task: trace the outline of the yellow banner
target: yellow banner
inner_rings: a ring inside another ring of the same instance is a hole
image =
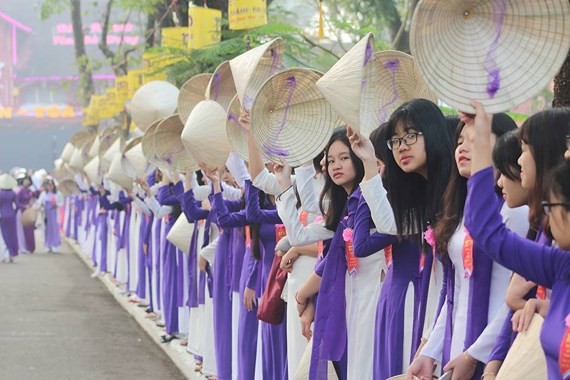
[[[267,9],[266,0],[229,0],[228,7],[229,29],[234,30],[250,29],[265,25],[267,24]]]
[[[221,38],[221,28],[222,14],[220,10],[218,10],[194,6],[189,8],[189,28],[188,47],[191,49],[198,49],[220,42]]]
[[[122,77],[117,77],[115,80],[115,88],[117,91],[117,95],[120,103],[123,104],[129,99],[129,81],[128,76],[120,76]]]
[[[110,111],[114,115],[123,111],[124,109],[124,105],[120,100],[119,98],[117,89],[113,88],[108,88],[110,89],[107,89],[105,94],[106,98],[107,106],[109,109],[109,113]]]
[[[163,54],[155,52],[143,52],[143,72],[144,76],[143,79],[143,83],[145,84],[151,81],[158,81],[156,80],[167,81],[167,73],[162,69],[166,66],[172,62],[172,59],[167,57]]]
[[[143,84],[144,74],[144,70],[140,69],[132,69],[128,71],[128,98],[131,99],[134,95],[137,89],[138,90]]]
[[[179,48],[184,49],[188,47],[189,27],[168,27],[161,29],[161,46],[166,47]]]

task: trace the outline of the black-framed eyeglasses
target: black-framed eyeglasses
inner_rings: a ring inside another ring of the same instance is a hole
[[[409,146],[412,145],[416,143],[419,135],[420,136],[424,134],[421,132],[411,132],[413,133],[409,133],[401,138],[393,138],[386,140],[387,145],[390,150],[394,150],[398,149],[401,145],[402,141],[405,145]]]
[[[558,206],[562,206],[568,208],[570,208],[570,202],[550,203],[551,202],[542,201],[541,204],[543,212],[546,215],[550,215],[551,213],[552,208]]]
[[[570,135],[567,135],[566,138],[566,145],[567,149],[569,149],[570,151]]]

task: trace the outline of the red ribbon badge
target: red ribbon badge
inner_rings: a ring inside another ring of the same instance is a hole
[[[468,230],[464,227],[465,234],[465,238],[464,240],[462,254],[464,270],[464,278],[471,278],[474,269],[473,252],[473,240]]]
[[[392,245],[388,245],[384,250],[386,265],[389,269],[392,264]]]
[[[286,230],[284,225],[282,224],[277,224],[276,226],[275,224],[276,242],[276,243],[280,241],[282,238],[286,236]]]
[[[560,370],[562,375],[563,380],[570,380],[570,314],[569,314],[565,319],[566,331],[560,344],[559,359]]]

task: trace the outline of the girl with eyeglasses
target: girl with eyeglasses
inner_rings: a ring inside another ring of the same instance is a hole
[[[420,344],[429,333],[442,303],[441,291],[444,280],[443,266],[435,257],[435,250],[424,242],[424,231],[436,223],[441,207],[443,194],[451,171],[452,143],[445,117],[433,102],[423,99],[415,99],[400,106],[391,116],[388,122],[386,134],[388,138],[386,143],[392,154],[387,154],[385,182],[387,193],[377,189],[383,185],[379,175],[374,169],[376,157],[370,154],[370,143],[358,134],[351,135],[352,147],[356,154],[363,159],[366,170],[365,179],[361,184],[362,194],[370,210],[370,214],[378,233],[397,236],[398,244],[392,244],[392,279],[387,277],[380,298],[386,297],[385,304],[377,306],[384,307],[383,322],[377,313],[375,355],[385,359],[380,367],[375,368],[374,377],[380,379],[399,370],[405,370],[420,348]],[[391,287],[390,282],[406,288],[403,296],[391,298],[389,294]],[[393,355],[386,352],[388,342],[396,342],[399,338],[404,342],[396,344]],[[395,218],[395,229],[385,229],[386,221],[391,216]],[[385,333],[382,326],[389,329],[393,322],[394,330],[391,334]]]
[[[464,209],[467,192],[467,181],[471,174],[472,137],[473,127],[462,122],[456,128],[456,141],[455,158],[448,186],[444,194],[442,215],[435,228],[436,246],[448,274],[446,278],[446,300],[435,326],[421,354],[410,366],[408,374],[426,377],[432,376],[435,362],[441,363],[444,372],[453,371],[453,376],[459,379],[479,378],[483,371],[483,366],[499,332],[504,315],[501,311],[504,304],[504,296],[511,276],[510,271],[492,261],[471,238],[464,225]],[[502,217],[514,231],[524,236],[528,230],[527,208],[511,209],[501,203],[500,210]],[[516,129],[516,124],[507,114],[497,114],[494,120],[492,128],[494,140],[508,131]],[[498,323],[493,323],[496,317]]]
[[[493,178],[491,159],[490,128],[492,115],[486,115],[483,108],[478,102],[472,102],[476,110],[476,115],[472,122],[474,126],[474,152],[472,158],[472,176],[468,183],[468,196],[466,206],[465,223],[475,242],[494,260],[529,280],[552,290],[549,309],[546,313],[541,336],[541,342],[546,358],[549,379],[570,378],[570,289],[570,233],[570,163],[566,161],[555,165],[548,176],[544,176],[538,169],[545,166],[544,152],[536,150],[539,144],[533,142],[539,141],[551,144],[549,149],[558,150],[563,143],[567,129],[561,133],[558,142],[552,140],[558,130],[567,128],[570,121],[570,109],[559,109],[544,111],[529,118],[523,127],[522,134],[522,154],[519,162],[522,168],[522,182],[524,187],[534,180],[545,185],[542,200],[533,198],[538,192],[532,193],[529,202],[531,209],[531,216],[539,217],[534,222],[542,223],[542,218],[532,212],[547,212],[550,231],[559,248],[551,247],[540,242],[532,242],[509,231],[503,223],[497,209],[498,202],[491,189]]]

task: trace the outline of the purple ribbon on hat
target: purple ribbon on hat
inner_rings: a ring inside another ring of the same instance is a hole
[[[228,115],[228,120],[234,122],[245,131],[247,132],[246,128],[244,128],[242,124],[239,122],[239,118],[238,117],[235,113],[231,112]]]
[[[506,9],[506,0],[496,0],[494,3],[494,21],[496,36],[491,45],[484,61],[484,68],[488,75],[488,81],[486,89],[488,95],[492,100],[500,88],[501,85],[500,70],[497,66],[496,59],[496,51],[498,47],[498,43],[502,33],[501,32],[504,21]]]
[[[364,66],[368,63],[372,56],[373,52],[372,45],[370,41],[371,40],[368,40],[366,48],[365,55]]]
[[[279,70],[279,64],[277,51],[273,48],[272,49],[271,47],[270,52],[272,58],[271,75]]]
[[[396,82],[395,78],[396,72],[400,67],[400,62],[400,59],[390,60],[383,65],[385,69],[390,71],[392,87],[392,97],[379,111],[379,118],[381,124],[385,122],[389,116],[387,112],[388,107],[389,107],[395,103],[399,97],[399,94],[396,87]]]
[[[279,128],[274,135],[273,141],[277,141],[286,124],[287,120],[288,113],[292,99],[293,94],[297,84],[295,76],[291,76],[287,78],[287,83],[286,88],[289,88],[289,93],[285,107],[285,109],[280,127]],[[271,156],[287,157],[289,153],[273,144],[264,144],[264,147],[267,154]]]

